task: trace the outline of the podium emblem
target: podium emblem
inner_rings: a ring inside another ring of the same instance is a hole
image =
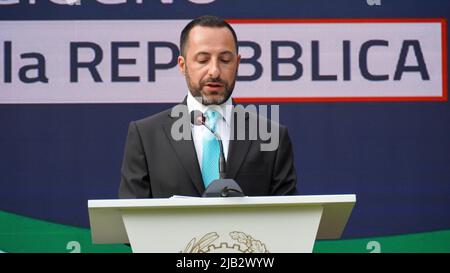
[[[229,233],[228,232],[228,236],[220,236],[218,232],[210,232],[202,236],[192,238],[183,251],[179,251],[182,253],[269,253],[265,244],[259,240],[254,239],[251,235],[245,233],[240,231],[233,231]]]

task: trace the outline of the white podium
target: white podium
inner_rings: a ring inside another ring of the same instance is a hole
[[[236,197],[220,198],[206,198],[182,197],[163,199],[136,199],[88,200],[88,206],[92,238],[93,243],[103,244],[122,243],[130,243],[134,252],[161,252],[165,253],[182,252],[190,253],[237,252],[247,253],[312,252],[316,239],[339,239],[342,233],[356,201],[356,195],[311,195],[305,196]]]

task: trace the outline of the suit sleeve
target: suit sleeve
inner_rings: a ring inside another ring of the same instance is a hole
[[[119,198],[147,198],[151,197],[151,193],[150,184],[147,161],[142,144],[141,136],[140,136],[138,128],[135,122],[131,122],[128,130],[128,134],[126,140],[124,154],[121,171],[121,179],[119,189]]]
[[[291,141],[286,127],[280,125],[280,134],[279,147],[277,151],[275,160],[274,165],[272,182],[271,195],[293,195],[297,194],[297,190],[296,186],[297,182],[297,177],[294,165],[294,159]]]

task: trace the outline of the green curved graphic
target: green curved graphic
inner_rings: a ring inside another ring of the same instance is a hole
[[[43,221],[6,212],[0,211],[0,252],[31,253],[43,252],[48,253],[127,253],[131,252],[131,248],[123,244],[113,245],[108,245],[92,244],[90,230],[88,229],[74,227]],[[314,252],[321,253],[359,253],[382,252],[396,253],[433,252],[445,252],[450,253],[450,230],[393,236],[337,240],[318,240],[315,245]]]
[[[442,231],[439,231],[391,236],[364,238],[340,240],[317,240],[314,247],[314,252],[321,253],[450,253],[450,230],[446,230]]]
[[[48,222],[1,211],[0,212],[0,250],[5,252],[22,253],[92,253],[98,253],[131,252],[130,247],[121,244],[117,245],[108,245],[92,244],[90,230]]]

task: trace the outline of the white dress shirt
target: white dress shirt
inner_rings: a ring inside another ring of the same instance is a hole
[[[228,153],[229,143],[231,129],[232,106],[232,102],[231,97],[225,102],[220,105],[210,105],[206,106],[201,103],[194,98],[190,92],[188,92],[187,101],[187,105],[189,112],[196,110],[198,110],[204,113],[210,109],[214,110],[220,114],[216,122],[216,133],[221,137],[223,146],[225,161],[227,161],[227,157]],[[204,126],[191,125],[192,127],[192,135],[200,169],[202,169],[202,153],[203,149],[202,142],[202,136],[210,131]]]

